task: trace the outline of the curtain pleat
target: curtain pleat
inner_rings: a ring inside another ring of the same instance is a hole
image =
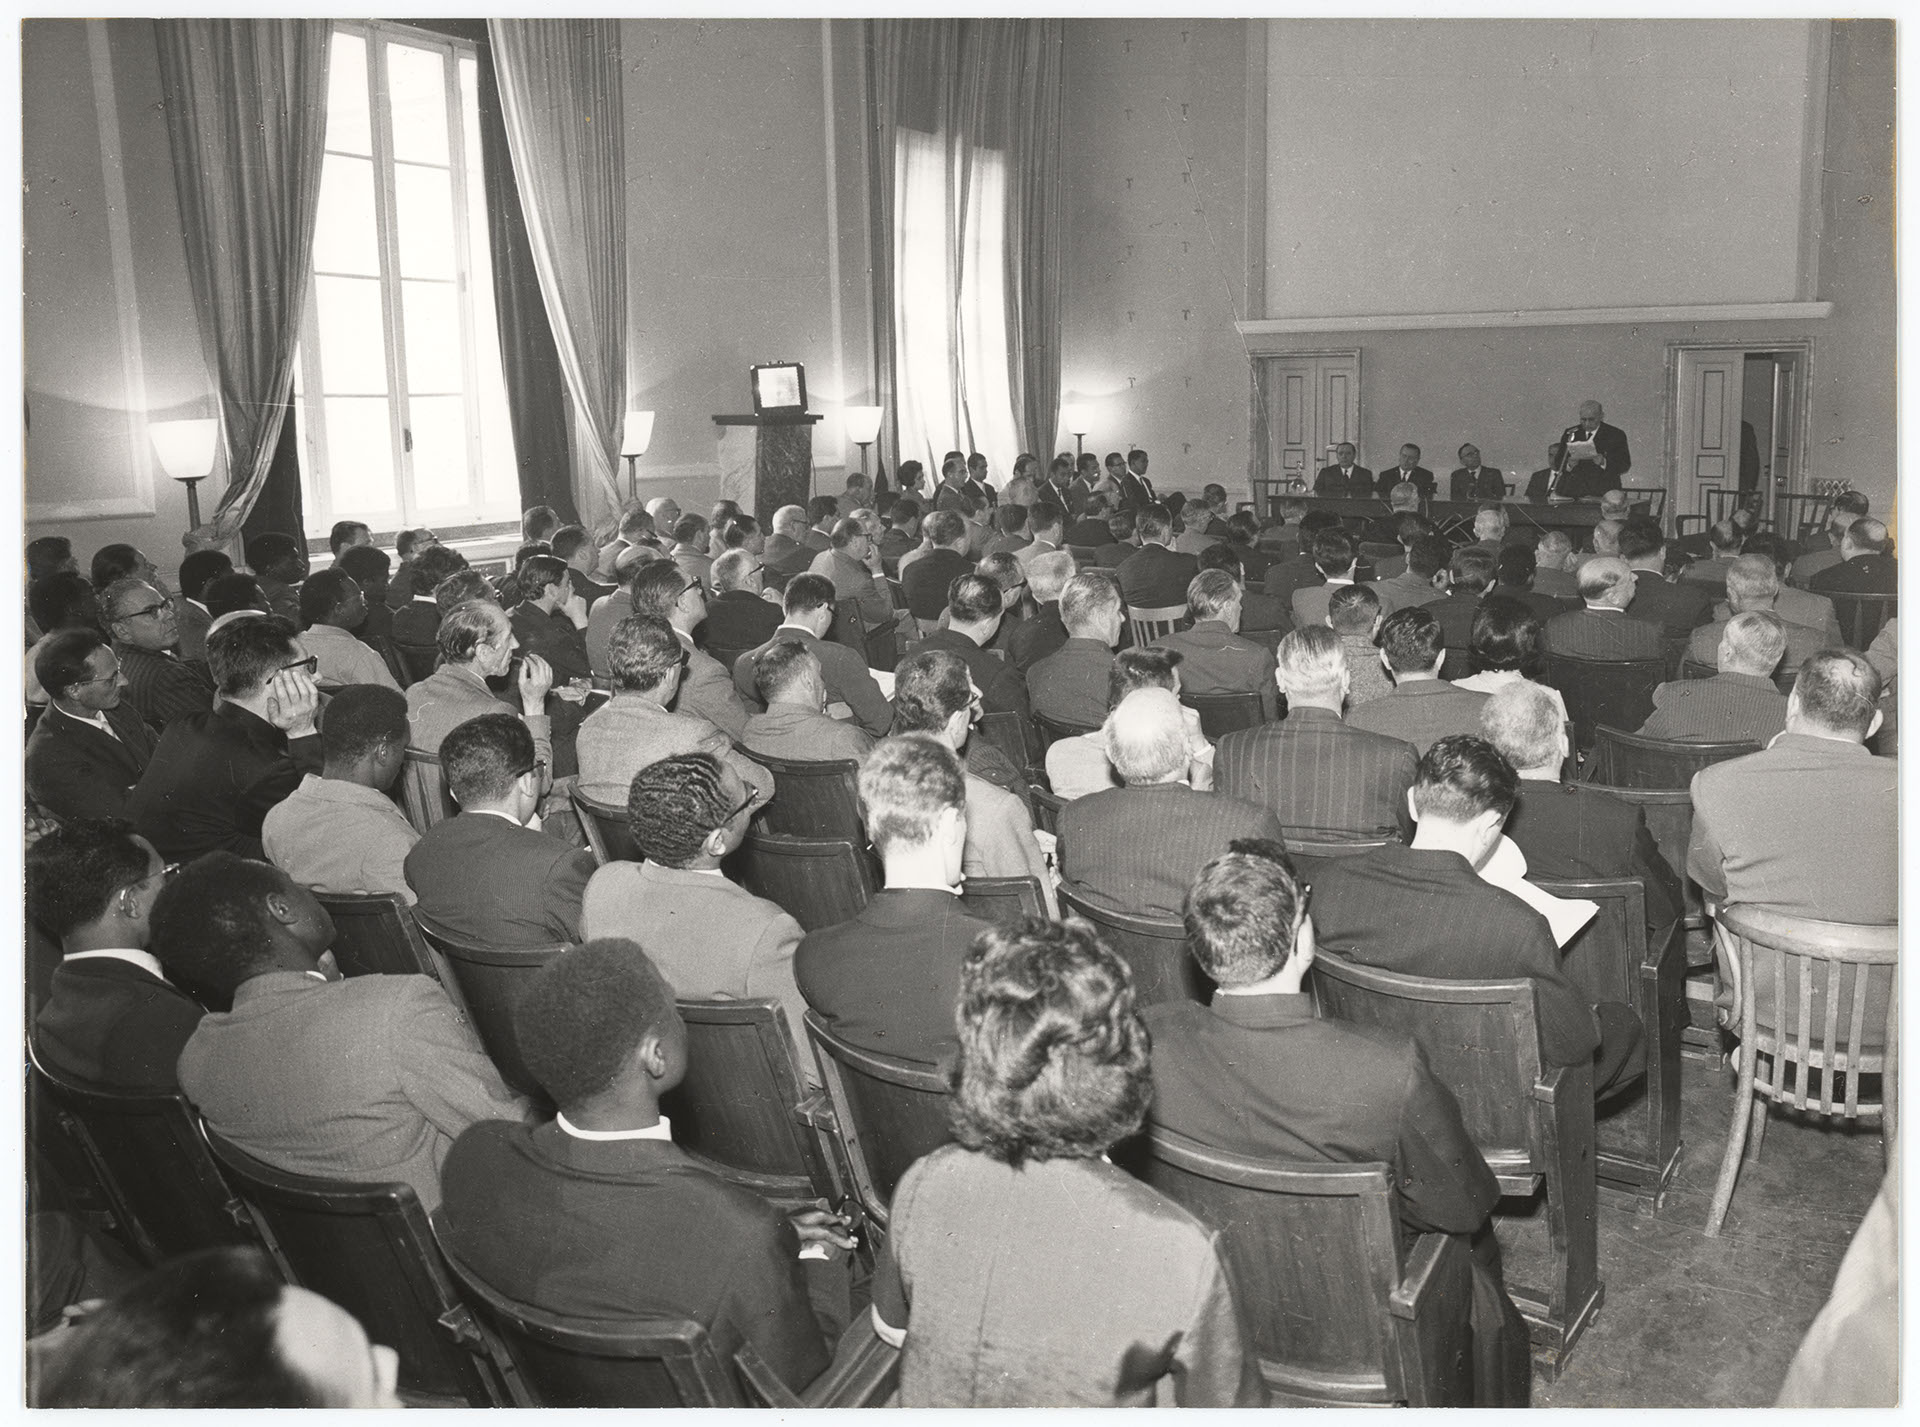
[[[540,290],[573,407],[573,493],[577,515],[591,526],[603,521],[620,503],[616,476],[625,402],[627,313],[622,83],[617,20],[493,20],[488,24],[504,124]]]
[[[154,20],[165,115],[203,354],[217,385],[229,483],[211,519],[194,535],[200,544],[226,543],[240,533],[272,483],[268,510],[291,513],[292,525],[277,526],[297,535],[302,527],[297,461],[278,460],[287,426],[300,320],[309,281],[325,134],[330,22],[325,20]]]

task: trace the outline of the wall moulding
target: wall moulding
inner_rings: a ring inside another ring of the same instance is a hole
[[[1672,306],[1648,306],[1518,311],[1358,315],[1264,319],[1236,322],[1235,326],[1251,355],[1284,354],[1290,350],[1282,339],[1304,334],[1603,325],[1665,325],[1747,321],[1817,320],[1833,316],[1834,303],[1821,301]]]

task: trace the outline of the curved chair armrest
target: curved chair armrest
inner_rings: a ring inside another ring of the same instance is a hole
[[[1412,1319],[1418,1316],[1424,1301],[1440,1282],[1443,1266],[1449,1251],[1459,1254],[1466,1253],[1464,1246],[1452,1236],[1435,1231],[1421,1235],[1409,1253],[1403,1278],[1389,1297],[1390,1310],[1396,1317]]]
[[[838,1121],[826,1091],[820,1088],[812,1088],[793,1108],[794,1119],[801,1125],[821,1133],[832,1135],[838,1132]]]
[[[874,1336],[868,1315],[863,1312],[849,1328],[829,1368],[797,1395],[773,1371],[750,1343],[741,1345],[733,1359],[750,1392],[768,1407],[780,1409],[821,1408],[853,1408],[883,1405],[897,1389],[900,1353]]]

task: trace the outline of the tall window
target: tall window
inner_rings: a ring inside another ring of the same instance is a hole
[[[309,296],[303,322],[295,388],[307,530],[322,535],[336,519],[358,518],[383,531],[417,525],[454,526],[514,519],[519,507],[518,481],[500,361],[481,175],[476,56],[470,45],[397,26],[342,22],[332,35],[327,135]]]

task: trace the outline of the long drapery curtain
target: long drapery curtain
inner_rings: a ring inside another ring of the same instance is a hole
[[[1060,383],[1062,209],[1060,159],[1063,22],[1056,20],[881,20],[869,21],[869,67],[878,365],[898,457],[927,461],[931,472],[946,449],[983,452],[1003,479],[1020,449],[1044,456],[1057,432]]]
[[[290,414],[296,343],[309,280],[326,123],[330,21],[181,19],[155,21],[166,125],[179,198],[186,255],[207,366],[217,383],[229,483],[211,519],[196,534],[200,543],[225,543],[241,532],[271,480],[292,490],[277,490],[267,507],[292,514],[291,534],[300,531],[297,465],[276,458]]]
[[[603,522],[620,501],[616,477],[625,401],[627,311],[622,87],[617,20],[495,20],[488,22],[505,131],[524,212],[528,242],[572,406],[573,494],[579,517],[591,525]]]

